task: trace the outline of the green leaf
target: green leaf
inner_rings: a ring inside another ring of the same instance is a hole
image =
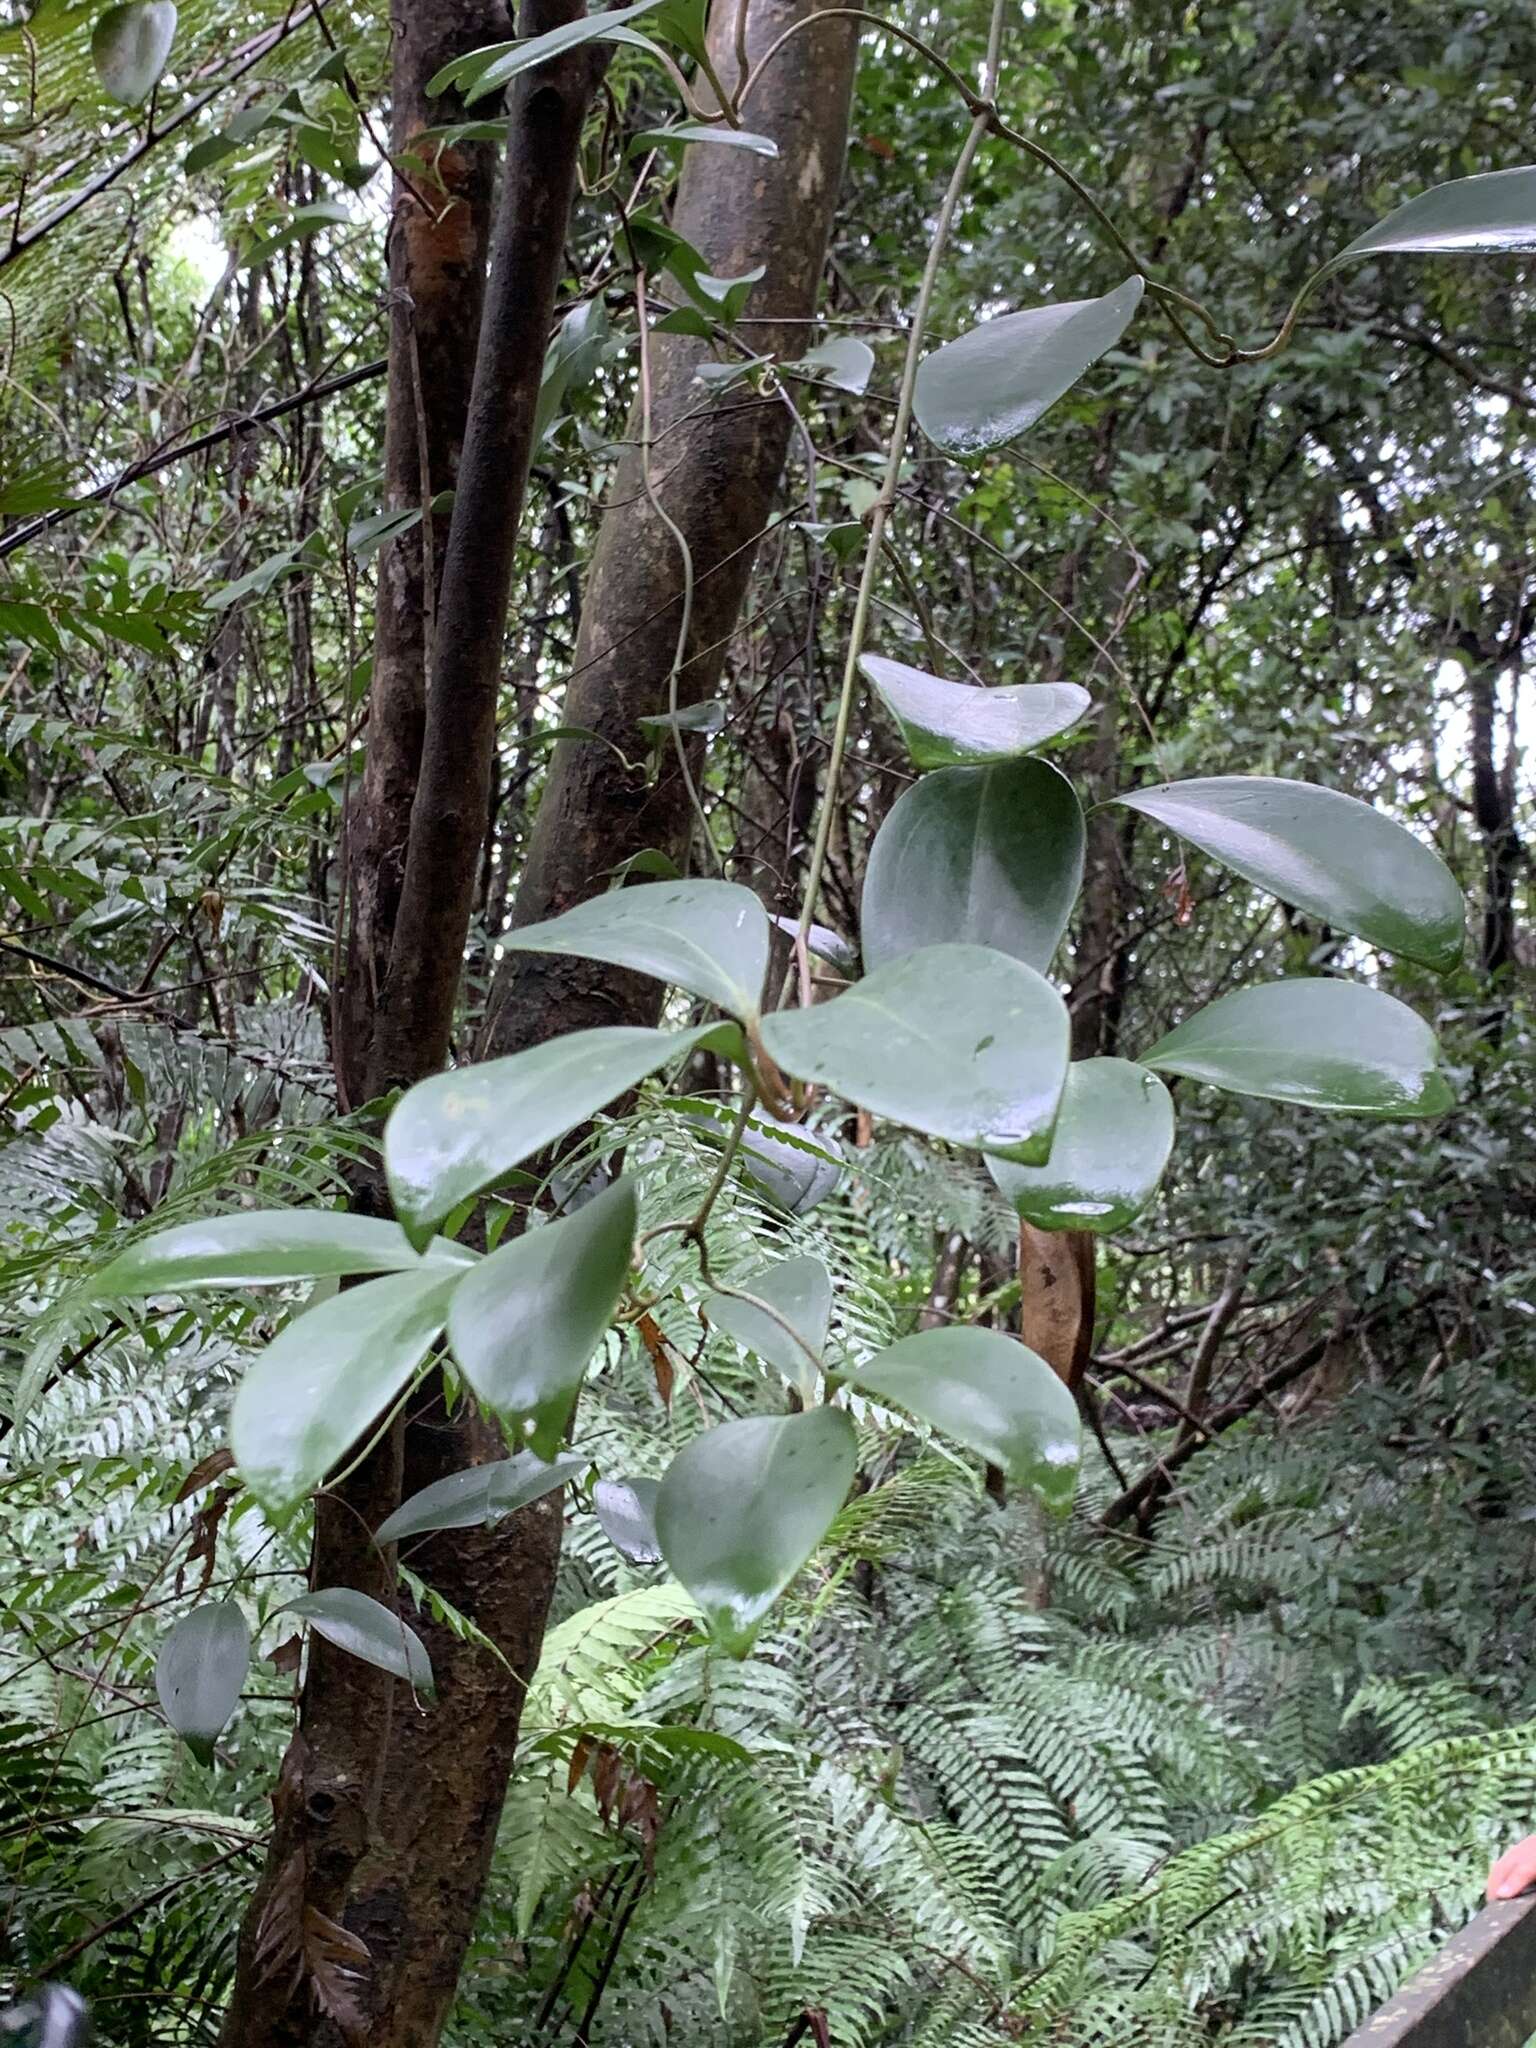
[[[560,1488],[584,1470],[591,1461],[583,1455],[564,1456],[548,1462],[527,1450],[508,1457],[455,1472],[417,1492],[396,1509],[374,1532],[374,1541],[382,1545],[435,1531],[491,1525]]]
[[[1309,977],[1240,990],[1217,1000],[1175,1028],[1141,1057],[1143,1065],[1205,1081],[1233,1092],[1316,1107],[1400,1119],[1439,1114],[1452,1105],[1453,1095],[1438,1067],[1438,1047],[1432,1030],[1406,1005],[1379,991],[1336,979]]]
[[[988,766],[944,769],[925,776],[902,794],[877,835],[867,866],[861,906],[861,943],[866,966],[877,970],[923,947],[953,942],[989,946],[1043,972],[1049,966],[1068,924],[1082,882],[1085,836],[1082,810],[1071,784],[1053,766],[1036,758]]]
[[[16,474],[0,485],[0,515],[8,517],[29,517],[71,504],[73,492],[68,471],[60,463],[50,463]]]
[[[775,1204],[793,1214],[806,1214],[828,1197],[842,1181],[845,1170],[837,1138],[777,1118],[763,1108],[750,1115],[738,1157],[744,1175]],[[687,1111],[703,1137],[711,1144],[725,1145],[735,1120],[714,1104],[690,1103]]]
[[[1047,1506],[1059,1511],[1071,1506],[1080,1457],[1080,1430],[1076,1403],[1064,1383],[1041,1357],[1018,1341],[991,1331],[958,1325],[920,1332],[895,1344],[849,1374],[851,1384],[885,1402],[903,1408],[1000,1466],[1011,1481],[1028,1486]]]
[[[400,1618],[376,1600],[354,1588],[334,1587],[314,1591],[288,1604],[286,1611],[305,1619],[314,1631],[348,1654],[407,1681],[418,1692],[429,1695],[434,1691],[433,1673],[427,1650],[415,1632]]]
[[[610,329],[605,305],[600,296],[579,303],[565,316],[547,350],[542,374],[533,430],[535,448],[543,442],[560,413],[570,390],[586,385],[599,370],[609,343]]]
[[[137,105],[150,95],[166,68],[176,32],[178,11],[172,0],[127,0],[127,4],[112,6],[97,17],[91,37],[91,59],[106,93],[123,105]]]
[[[241,1476],[271,1514],[280,1519],[300,1503],[408,1385],[446,1321],[450,1300],[464,1273],[435,1267],[395,1274],[337,1294],[291,1321],[247,1370],[236,1395],[231,1420],[231,1447]]]
[[[1465,909],[1461,890],[1440,857],[1403,827],[1361,801],[1337,791],[1287,779],[1256,776],[1223,776],[1162,785],[1120,796],[1118,803],[1151,817],[1250,882],[1331,925],[1443,973],[1455,968],[1462,955]]]
[[[261,265],[286,246],[315,234],[325,227],[334,225],[349,226],[354,224],[354,218],[348,208],[339,202],[320,200],[295,208],[284,223],[245,247],[240,260],[243,268],[252,268]]]
[[[875,363],[874,351],[867,343],[852,336],[832,335],[788,367],[855,395],[862,394],[867,388]]]
[[[273,1285],[328,1276],[416,1270],[424,1263],[397,1224],[346,1212],[292,1209],[218,1215],[138,1238],[89,1282],[89,1294],[96,1299],[123,1298],[163,1291],[185,1292],[195,1288]],[[428,1255],[432,1267],[473,1265],[474,1253],[438,1239]]]
[[[664,1561],[656,1528],[656,1509],[661,1483],[644,1477],[625,1480],[599,1480],[593,1491],[593,1505],[599,1524],[614,1547],[633,1565],[652,1565]]]
[[[786,1418],[756,1417],[727,1423],[695,1439],[678,1454],[662,1480],[656,1504],[656,1530],[667,1565],[701,1606],[717,1639],[736,1657],[747,1654],[763,1617],[814,1552],[847,1495],[856,1467],[857,1443],[852,1423],[842,1410],[824,1407]]]
[[[743,1051],[733,1027],[706,1026],[680,1033],[634,1027],[604,1027],[571,1033],[505,1058],[436,1075],[406,1092],[385,1127],[385,1167],[396,1212],[413,1244],[424,1243],[435,1225],[459,1204],[493,1187],[525,1159],[536,1154],[669,1061],[705,1046],[737,1058]]]
[[[264,595],[279,581],[288,575],[302,572],[304,565],[298,558],[304,542],[295,541],[237,578],[221,586],[203,598],[207,610],[222,611],[250,595]]]
[[[847,992],[812,1009],[775,1012],[764,1018],[761,1032],[769,1053],[789,1074],[824,1085],[870,1111],[962,1145],[1038,1164],[1046,1158],[1067,1069],[1069,1026],[1061,996],[1035,970],[987,947],[965,945],[927,947],[871,974]]]
[[[926,357],[917,371],[914,412],[921,429],[945,452],[961,457],[977,456],[1022,434],[1081,377],[1089,366],[1118,342],[1141,300],[1145,282],[1134,275],[1102,298],[1046,305],[992,319]]]
[[[847,973],[856,973],[859,962],[858,951],[849,940],[825,926],[813,922],[807,929],[806,946],[810,954]],[[792,941],[799,935],[799,917],[775,914],[771,922]]]
[[[611,1321],[627,1276],[636,1225],[635,1182],[624,1177],[565,1219],[530,1229],[483,1260],[453,1295],[448,1324],[450,1346],[467,1383],[490,1409],[521,1434],[538,1457],[552,1459],[559,1451],[585,1369]]]
[[[728,324],[734,322],[743,311],[754,285],[766,275],[766,265],[758,265],[746,272],[730,277],[712,275],[699,268],[681,268],[674,263],[673,268],[693,295],[708,309],[717,309],[720,318]]]
[[[914,764],[924,770],[1011,760],[1027,754],[1077,723],[1091,706],[1088,692],[1077,684],[1063,683],[985,687],[948,681],[879,655],[864,655],[859,662],[862,671],[896,721]]]
[[[815,1363],[820,1360],[826,1343],[832,1304],[832,1281],[825,1264],[816,1257],[806,1255],[787,1258],[741,1280],[740,1287],[777,1311],[782,1323],[755,1306],[723,1293],[710,1293],[703,1304],[708,1320],[804,1390],[814,1378]]]
[[[716,144],[744,149],[765,158],[778,158],[779,146],[769,137],[723,124],[686,122],[668,127],[643,131],[635,137],[627,153],[632,156],[651,148],[679,148],[693,143]]]
[[[722,730],[726,722],[726,707],[719,699],[708,699],[699,703],[683,706],[676,712],[641,717],[635,722],[652,739],[664,738],[674,731],[714,734]]]
[[[815,546],[827,548],[838,560],[848,560],[862,544],[866,536],[866,529],[860,521],[815,521],[802,520],[793,522],[796,528],[806,534]]]
[[[1536,166],[1524,166],[1462,178],[1435,187],[1411,200],[1351,242],[1326,268],[1330,270],[1349,260],[1393,253],[1500,253],[1536,249]]]
[[[160,1706],[171,1728],[183,1737],[196,1759],[205,1766],[213,1763],[215,1742],[237,1709],[250,1662],[250,1632],[243,1613],[233,1601],[200,1605],[174,1626],[162,1642],[155,1663],[155,1687]]]
[[[660,334],[683,334],[697,338],[710,339],[714,332],[714,323],[693,306],[689,305],[675,308],[653,323],[653,331]]]
[[[506,949],[579,955],[650,975],[704,998],[742,1019],[756,1016],[768,963],[769,927],[760,899],[743,885],[720,881],[639,884],[594,897],[553,919],[512,931],[500,942]]]
[[[466,105],[502,89],[522,72],[589,41],[611,38],[616,28],[653,10],[661,0],[638,0],[635,4],[606,13],[593,13],[537,36],[484,47],[450,61],[427,82],[427,95],[436,97],[458,87]]]
[[[1165,1169],[1174,1137],[1174,1111],[1169,1091],[1155,1075],[1130,1061],[1097,1057],[1070,1066],[1048,1163],[1033,1168],[990,1157],[987,1163],[997,1186],[1022,1218],[1041,1229],[1110,1232],[1123,1228],[1151,1201]]]
[[[243,110],[232,118],[225,128],[204,139],[188,150],[183,160],[183,170],[189,176],[196,175],[237,153],[243,144],[277,119],[277,109],[270,104],[260,104]]]
[[[708,63],[708,50],[706,26],[710,0],[660,0],[660,4],[649,26],[658,38],[681,51],[696,64]]]
[[[413,530],[420,522],[422,515],[420,506],[378,511],[355,520],[347,527],[346,546],[361,566],[372,559],[386,542]]]

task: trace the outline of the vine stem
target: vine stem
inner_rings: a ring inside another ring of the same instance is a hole
[[[999,75],[1006,0],[993,0],[980,104],[966,91],[976,109],[943,198],[926,259],[908,339],[883,481],[870,512],[863,564],[851,625],[823,793],[795,942],[801,1005],[810,1006],[808,939],[825,866],[858,683],[858,665],[868,628],[887,527],[899,494],[901,469],[914,406],[915,386],[932,299],[951,228],[977,152],[994,124],[992,101]]]
[[[750,1071],[744,1083],[740,1105],[714,1174],[695,1213],[687,1219],[664,1222],[643,1233],[639,1241],[641,1249],[659,1236],[680,1233],[703,1251],[705,1225],[725,1185],[745,1137],[751,1113],[758,1099],[758,1089]]]
[[[669,721],[678,765],[691,809],[699,827],[702,848],[718,872],[722,865],[712,837],[709,821],[689,762],[685,736],[678,724],[680,674],[687,658],[687,648],[692,626],[695,578],[692,552],[686,537],[662,503],[650,468],[653,448],[649,322],[646,273],[643,266],[637,269],[635,286],[638,320],[641,419],[640,458],[644,495],[655,517],[665,526],[679,553],[683,582],[679,622],[673,658],[667,680]]]

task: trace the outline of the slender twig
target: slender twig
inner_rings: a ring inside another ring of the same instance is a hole
[[[665,526],[678,552],[682,573],[681,609],[673,657],[667,680],[669,722],[679,768],[691,808],[697,820],[703,849],[717,870],[722,867],[687,753],[686,738],[678,722],[680,678],[692,625],[694,594],[694,567],[691,549],[684,533],[663,506],[651,472],[652,434],[651,374],[645,270],[637,267],[635,283],[638,323],[641,428],[639,454],[645,497],[655,517]]]
[[[387,358],[377,358],[306,386],[252,413],[239,415],[186,441],[161,450],[127,466],[110,481],[13,529],[0,537],[0,559],[14,553],[45,532],[94,505],[109,501],[121,490],[238,435],[269,424],[305,406],[316,403],[383,375],[388,367]]]
[[[26,234],[19,233],[19,220],[5,248],[0,251],[0,270],[35,247],[46,236],[135,167],[154,148],[193,119],[296,30],[314,17],[314,6],[306,6],[289,15],[256,43],[220,80],[189,101],[158,129],[151,122],[138,142],[120,158],[80,186]]]

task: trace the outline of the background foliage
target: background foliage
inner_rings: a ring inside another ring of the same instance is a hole
[[[1179,773],[1296,772],[1371,799],[1439,846],[1474,901],[1470,964],[1444,984],[1282,911],[1122,814],[1100,813],[1071,969],[1101,1047],[1140,1046],[1239,976],[1347,963],[1436,1018],[1460,1103],[1433,1127],[1367,1127],[1179,1089],[1179,1150],[1159,1203],[1104,1250],[1090,1400],[1103,1439],[1070,1525],[1049,1535],[957,1453],[863,1412],[860,1493],[749,1664],[706,1658],[685,1595],[610,1550],[584,1497],[572,1498],[561,1592],[454,2040],[776,2042],[816,2014],[833,2042],[1338,2042],[1473,1905],[1489,1855],[1534,1807],[1529,1607],[1536,1186],[1529,974],[1529,285],[1514,263],[1358,265],[1324,288],[1285,355],[1216,376],[1151,317],[1018,448],[964,472],[914,448],[878,612],[885,651],[1002,680],[1081,679],[1101,707],[1060,756],[1090,793]],[[6,1971],[78,1983],[118,2043],[211,2040],[294,1692],[281,1604],[301,1587],[304,1533],[276,1534],[208,1468],[238,1372],[292,1303],[268,1297],[116,1304],[52,1355],[56,1304],[124,1224],[341,1196],[365,1133],[334,1101],[327,1055],[344,807],[358,764],[375,557],[380,388],[369,374],[36,529],[51,508],[191,436],[373,363],[383,335],[382,27],[370,11],[183,8],[155,146],[94,84],[83,8],[51,2],[0,29],[13,242],[1,255],[0,614],[0,1458],[5,1487],[0,1797]],[[1350,0],[1257,0],[1219,10],[1042,0],[1012,25],[1006,111],[1110,203],[1126,233],[1253,340],[1320,260],[1412,192],[1525,154],[1536,31],[1514,0],[1388,15]],[[731,872],[793,909],[851,596],[834,529],[868,505],[906,318],[957,120],[951,93],[878,30],[867,37],[826,311],[877,350],[868,393],[797,387],[816,462],[794,458],[706,757],[708,827]],[[744,1274],[771,1248],[815,1250],[837,1275],[840,1326],[884,1340],[944,1296],[953,1317],[1008,1316],[1013,1224],[986,1182],[936,1147],[846,1121],[852,1169],[837,1197],[792,1223],[734,1176],[715,1265]],[[634,305],[617,284],[607,340],[541,449],[507,649],[495,802],[460,1043],[470,1048],[561,706],[585,562],[634,381]],[[940,334],[1016,300],[1102,292],[1125,268],[1060,182],[984,152],[935,307]],[[650,1475],[701,1423],[697,1386],[750,1406],[763,1389],[681,1280],[650,1331],[613,1339],[582,1400],[582,1441]],[[240,1567],[262,1658],[211,1775],[164,1728],[150,1673],[166,1625]],[[827,892],[853,930],[865,849],[906,772],[893,728],[866,710],[841,792]],[[622,56],[593,136],[571,261],[590,282],[613,231],[602,172],[665,108],[656,76]],[[639,1164],[648,1215],[677,1214],[714,1159],[655,1089],[592,1141]],[[1226,1426],[1145,1517],[1104,1518],[1177,1439],[1177,1391],[1212,1327],[1208,1402]],[[970,76],[985,24],[964,7],[919,26]],[[214,161],[193,154],[247,107],[275,113]]]

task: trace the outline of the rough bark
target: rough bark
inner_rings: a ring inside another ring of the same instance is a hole
[[[1096,1284],[1096,1248],[1093,1234],[1079,1231],[1046,1232],[1024,1222],[1020,1230],[1020,1271],[1021,1335],[1024,1342],[1046,1360],[1075,1395],[1081,1388],[1091,1350],[1094,1328]]]
[[[345,1100],[376,1094],[378,996],[391,959],[403,882],[409,881],[421,754],[435,737],[438,768],[447,752],[442,728],[458,729],[456,694],[494,686],[533,412],[568,217],[588,74],[578,98],[569,78],[543,79],[519,96],[504,188],[498,304],[479,320],[493,169],[488,150],[463,150],[440,166],[449,192],[432,215],[402,192],[392,238],[393,324],[385,448],[391,505],[416,506],[460,475],[457,509],[477,535],[492,524],[503,555],[500,608],[483,617],[486,593],[472,570],[454,580],[452,546],[438,609],[426,526],[385,550],[376,638],[367,778],[355,818],[353,940],[336,1065]],[[310,1647],[299,1724],[274,1799],[275,1830],[267,1868],[242,1930],[236,1984],[222,2039],[231,2048],[315,2048],[362,2037],[382,2048],[430,2048],[449,2007],[494,1840],[499,1798],[485,1802],[469,1771],[467,1798],[453,1760],[500,1738],[510,1689],[493,1657],[464,1658],[448,1634],[413,1616],[434,1657],[440,1698],[425,1712],[396,1681],[316,1640]],[[368,1534],[408,1491],[436,1476],[428,1431],[395,1429],[316,1510],[314,1583],[348,1585],[394,1605],[395,1566]],[[446,59],[504,33],[505,16],[476,0],[439,0],[396,11],[394,139],[398,148],[429,118],[424,83]],[[486,1544],[457,1546],[462,1605],[485,1618],[522,1684],[535,1661],[558,1538],[559,1505],[551,1500],[526,1517],[525,1549],[547,1555],[533,1630],[521,1624],[521,1589],[489,1585]],[[415,1016],[396,1004],[393,1079],[412,1080],[442,1063],[448,1020],[439,1001]],[[464,852],[459,927],[436,935],[456,988],[479,840]],[[458,660],[466,644],[479,646],[479,669],[442,665],[427,696],[436,615]],[[474,363],[481,455],[460,464]],[[455,1465],[503,1448],[483,1435],[455,1443]],[[520,433],[524,458],[503,465],[485,449]],[[570,17],[565,3],[524,23],[534,31]],[[466,756],[461,773],[472,788],[478,763]],[[361,1934],[367,1953],[343,1945]]]
[[[448,1050],[487,818],[507,609],[533,443],[535,415],[574,193],[582,127],[601,69],[595,46],[587,45],[525,73],[514,88],[511,127],[466,435],[435,624],[426,720],[388,969],[376,1006],[369,1078],[373,1094],[439,1068]],[[585,13],[581,0],[527,0],[519,24],[525,34],[546,32]]]
[[[435,2041],[448,2008],[489,1863],[513,1757],[525,1683],[536,1664],[558,1564],[561,1512],[553,1500],[492,1531],[453,1532],[436,1539],[419,1564],[425,1579],[499,1643],[516,1677],[476,1650],[424,1628],[443,1696],[430,1719],[409,1718],[395,1728],[375,1824],[390,1857],[361,1871],[347,1920],[382,1955],[409,1944],[415,1961],[390,1977],[390,2027],[369,2040],[420,2048]],[[840,22],[794,39],[752,103],[752,124],[780,142],[777,162],[704,166],[686,173],[674,222],[723,274],[770,263],[760,295],[781,322],[812,312],[840,175],[856,44],[851,24]],[[678,561],[662,545],[632,458],[621,467],[582,604],[582,630],[564,720],[612,735],[633,755],[636,718],[662,708],[677,626]],[[688,672],[691,693],[712,687],[751,572],[752,538],[767,521],[782,468],[788,424],[782,413],[713,414],[667,438],[666,504],[690,537],[701,582],[693,645],[707,650]],[[689,822],[675,776],[650,793],[611,772],[608,748],[564,745],[540,810],[517,904],[520,922],[550,915],[601,886],[606,869],[642,844],[682,857]],[[587,1023],[655,1021],[659,986],[543,956],[512,956],[517,965],[501,980],[493,1050],[506,1053]],[[505,1449],[478,1428],[431,1407],[406,1429],[404,1492]],[[666,338],[656,348],[652,422],[656,433],[696,406],[695,347]],[[747,25],[755,53],[805,10],[805,0],[755,0]],[[789,324],[753,336],[759,346],[799,347],[804,330]],[[734,7],[714,36],[727,67]],[[473,433],[460,486],[461,503],[472,486]],[[454,643],[444,629],[439,660],[446,677]],[[455,585],[450,562],[440,616],[447,618]],[[462,829],[451,822],[432,841],[440,847]],[[715,576],[708,573],[744,541],[749,544]],[[476,853],[485,813],[482,788],[474,839]],[[422,804],[429,786],[430,745],[423,765]],[[392,1072],[387,1041],[377,1073]],[[497,318],[494,283],[486,321]],[[392,973],[386,1000],[400,997]]]
[[[354,864],[357,927],[344,1014],[349,1098],[359,1101],[435,1068],[446,1056],[486,815],[507,599],[534,404],[560,266],[581,120],[594,75],[585,57],[534,73],[520,88],[430,662],[408,584],[387,594],[400,628],[385,650],[395,686],[374,682],[376,716]],[[306,1683],[300,1734],[285,1769],[272,1862],[242,1941],[240,1980],[224,2037],[228,2048],[332,2048],[342,2029],[259,1967],[260,1932],[295,1899],[366,1941],[370,1968],[357,1992],[361,2035],[377,2048],[431,2048],[445,2021],[491,1858],[527,1679],[537,1660],[558,1557],[560,1509],[552,1499],[500,1529],[441,1535],[412,1563],[500,1646],[514,1672],[413,1615],[433,1655],[440,1700],[423,1714],[399,1685],[316,1650]],[[769,260],[763,308],[785,323],[810,313],[840,175],[854,48],[853,25],[841,21],[791,43],[752,104],[753,123],[780,140],[779,162],[690,167],[675,221],[721,273]],[[634,458],[621,474],[588,589],[568,719],[634,741],[634,719],[661,706],[677,625],[677,565],[639,491]],[[789,423],[780,411],[724,411],[667,437],[662,492],[693,543],[701,593],[692,644],[701,649],[729,635],[778,482]],[[599,885],[603,870],[639,844],[683,849],[688,821],[674,775],[649,794],[610,774],[604,747],[557,761],[518,904],[522,918],[546,915]],[[429,1401],[317,1519],[317,1573],[393,1599],[393,1575],[363,1536],[401,1496],[505,1446]],[[498,1050],[531,1043],[579,1023],[652,1015],[659,992],[647,984],[618,1002],[589,986],[572,999],[559,962],[541,960],[503,989]],[[694,346],[666,341],[657,344],[651,400],[657,434],[695,405]],[[401,436],[417,410],[415,383],[397,386],[398,502],[420,502],[420,475]],[[759,53],[805,5],[766,0],[750,16],[751,47]],[[798,348],[804,331],[791,324],[754,331],[760,346]],[[419,309],[394,337],[396,358],[422,350]],[[545,2],[520,24],[533,33],[579,10]],[[686,672],[691,695],[713,686],[718,652]],[[430,582],[417,566],[422,609]]]
[[[483,304],[497,153],[493,144],[464,144],[433,155],[436,182],[419,185],[420,197],[397,181],[388,243],[390,328],[382,509],[405,512],[457,484]],[[427,636],[448,541],[449,515],[427,513],[429,523],[386,543],[380,551],[365,768],[360,796],[350,821],[347,869],[350,920],[338,1042],[333,1049],[344,1103],[354,1107],[367,1097],[375,1005],[387,971],[420,761],[425,704]],[[428,102],[425,84],[451,57],[506,36],[508,15],[502,0],[393,0],[391,145],[400,153],[423,128],[463,112],[453,97]],[[434,571],[430,607],[425,571],[429,549]]]

